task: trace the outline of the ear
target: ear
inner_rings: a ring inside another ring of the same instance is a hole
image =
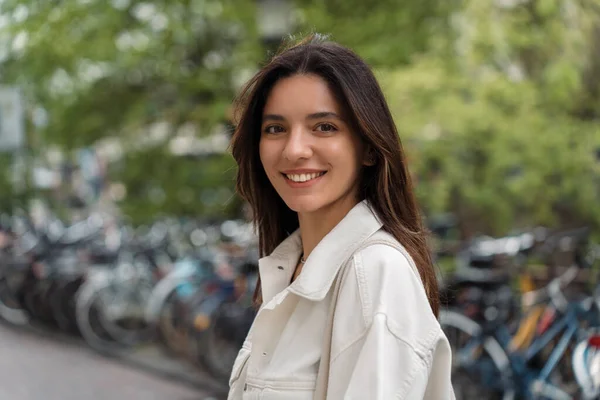
[[[376,156],[375,151],[371,148],[373,147],[368,147],[364,154],[363,160],[362,164],[365,166],[372,166],[376,164]]]

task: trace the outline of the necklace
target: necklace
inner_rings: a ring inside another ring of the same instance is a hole
[[[297,277],[302,268],[306,261],[303,254],[301,254],[300,260],[300,264],[296,266],[296,267],[292,276],[290,283],[293,283],[294,281]]]

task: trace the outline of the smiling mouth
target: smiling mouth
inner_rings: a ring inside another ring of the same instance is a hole
[[[316,179],[322,176],[327,172],[325,171],[323,172],[314,173],[302,174],[283,174],[286,179],[299,183],[306,182]]]

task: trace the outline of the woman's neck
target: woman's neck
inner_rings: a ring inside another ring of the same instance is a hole
[[[347,199],[341,203],[337,202],[324,208],[312,213],[298,213],[300,233],[302,240],[304,260],[306,259],[312,251],[325,236],[336,226],[359,201],[354,199]]]

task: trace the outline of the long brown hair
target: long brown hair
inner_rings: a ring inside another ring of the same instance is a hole
[[[352,51],[317,34],[313,34],[298,43],[284,48],[249,81],[236,101],[236,114],[237,124],[231,143],[233,156],[239,166],[236,185],[237,191],[252,207],[259,238],[260,256],[268,255],[288,236],[299,227],[297,214],[286,206],[269,181],[259,158],[259,144],[263,109],[271,90],[280,79],[298,74],[314,74],[325,80],[350,120],[350,124],[373,155],[374,165],[363,168],[359,184],[361,200],[366,198],[382,222],[384,229],[392,235],[405,247],[414,260],[419,272],[433,312],[437,317],[440,304],[437,280],[427,242],[427,237],[413,191],[413,187],[399,136],[391,114],[379,84],[367,64]],[[255,295],[255,300],[259,305],[262,300],[259,281]]]

